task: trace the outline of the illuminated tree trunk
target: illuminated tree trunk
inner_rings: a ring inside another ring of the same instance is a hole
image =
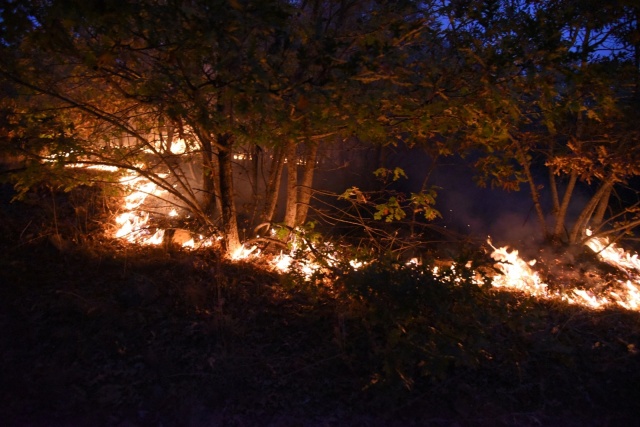
[[[609,206],[609,202],[611,194],[614,186],[610,184],[600,200],[597,207],[592,220],[592,225],[594,229],[600,227],[604,221],[604,217]]]
[[[235,197],[233,185],[232,156],[232,136],[228,134],[218,135],[218,144],[222,147],[219,151],[218,155],[222,219],[222,224],[227,252],[231,253],[240,247],[240,241],[237,223],[237,213],[235,203]]]
[[[265,203],[261,220],[264,223],[273,221],[277,204],[279,193],[280,183],[284,166],[284,162],[285,150],[280,146],[276,146],[273,153],[273,158],[270,167],[269,174],[265,196]]]
[[[588,226],[589,222],[593,215],[596,208],[601,202],[603,197],[606,195],[613,184],[613,178],[609,177],[600,187],[585,206],[581,212],[572,229],[569,238],[569,243],[573,244],[578,243]]]
[[[297,208],[297,202],[298,178],[296,150],[297,147],[294,140],[288,140],[286,148],[286,154],[287,170],[288,174],[287,179],[287,198],[284,221],[285,225],[292,228],[296,226]]]
[[[311,199],[316,161],[318,149],[318,142],[313,140],[309,140],[307,146],[307,150],[305,158],[305,163],[303,171],[302,181],[298,189],[298,200],[296,214],[296,225],[301,225],[305,223]]]
[[[568,184],[563,196],[562,201],[556,214],[554,231],[553,234],[553,238],[560,240],[565,229],[565,224],[568,208],[578,177],[578,172],[572,172],[570,176]]]
[[[217,154],[214,154],[212,158],[211,165],[211,176],[213,189],[214,205],[212,210],[213,218],[218,219],[222,217],[222,205],[221,200],[222,198],[220,190],[220,171],[219,158]]]

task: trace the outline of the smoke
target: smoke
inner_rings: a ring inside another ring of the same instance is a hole
[[[314,180],[314,188],[339,194],[354,185],[364,190],[375,188],[377,184],[373,172],[380,167],[391,169],[401,167],[408,176],[393,183],[394,188],[407,194],[435,186],[438,194],[435,207],[443,216],[433,223],[457,234],[480,240],[490,237],[498,245],[516,245],[521,248],[535,246],[544,238],[527,184],[523,184],[520,191],[505,191],[501,189],[481,188],[473,180],[475,172],[466,160],[456,156],[441,158],[436,162],[421,148],[403,146],[381,147],[361,142],[354,138],[321,144]],[[249,215],[242,211],[258,201],[265,187],[265,180],[270,162],[270,152],[266,149],[259,163],[258,200],[254,192],[250,174],[251,161],[249,155],[238,157],[234,165],[235,191],[240,215]],[[196,189],[201,188],[201,167],[188,163],[179,165],[182,175]],[[573,219],[590,195],[582,188],[575,195],[568,217]],[[285,204],[287,171],[285,167],[281,183],[278,206],[280,215]],[[544,212],[551,212],[551,204],[547,188],[542,188]],[[545,174],[537,180],[544,185],[546,178]],[[547,225],[552,226],[552,217],[547,217]],[[170,198],[170,202],[179,203]]]
[[[527,186],[523,186],[521,191],[509,192],[499,189],[481,188],[473,181],[474,171],[465,160],[457,156],[446,157],[435,162],[424,149],[416,147],[411,148],[402,145],[387,147],[383,149],[366,144],[357,144],[352,141],[342,151],[339,146],[325,152],[324,164],[318,169],[316,182],[320,188],[340,192],[352,185],[365,187],[375,181],[373,171],[380,167],[391,169],[399,167],[404,170],[408,178],[402,178],[393,185],[393,189],[407,193],[421,191],[424,184],[427,189],[435,185],[438,194],[435,207],[443,216],[433,223],[454,233],[484,241],[489,235],[496,242],[527,244],[533,244],[543,237]]]
[[[533,203],[526,189],[512,193],[501,189],[480,188],[473,180],[473,171],[463,164],[459,163],[443,168],[439,168],[433,179],[435,185],[441,188],[438,200],[440,209],[443,214],[443,225],[458,232],[466,234],[474,238],[485,239],[490,236],[493,240],[501,244],[507,243],[532,244],[541,238],[541,229],[533,208]]]

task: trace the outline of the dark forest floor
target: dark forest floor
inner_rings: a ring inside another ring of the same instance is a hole
[[[361,296],[349,295],[349,289],[297,285],[251,263],[230,263],[213,251],[187,252],[127,246],[98,238],[62,248],[30,224],[34,219],[25,207],[2,205],[0,281],[0,424],[4,426],[571,426],[640,426],[640,314],[623,310],[589,311],[511,294],[482,290],[449,292],[445,286],[423,303],[419,298],[404,304],[426,304],[430,311],[405,306],[385,312],[388,300],[364,304]],[[393,314],[380,321],[376,313]],[[393,298],[393,293],[382,294],[381,298]]]

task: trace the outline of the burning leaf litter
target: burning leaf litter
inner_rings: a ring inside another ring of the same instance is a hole
[[[605,237],[591,237],[584,243],[597,254],[598,259],[626,275],[629,279],[625,280],[617,279],[614,287],[596,292],[589,290],[571,287],[571,284],[566,284],[563,292],[552,292],[533,268],[537,260],[526,262],[519,255],[517,250],[509,251],[507,247],[496,248],[492,246],[494,251],[491,255],[497,262],[496,266],[503,274],[494,278],[491,284],[495,287],[522,291],[537,297],[562,300],[571,304],[579,305],[593,309],[602,309],[611,305],[617,305],[629,310],[640,310],[640,261],[637,254],[632,254],[612,243]]]
[[[507,246],[495,247],[488,241],[492,249],[491,258],[496,261],[495,267],[501,273],[492,277],[491,284],[494,288],[522,292],[538,298],[555,299],[593,309],[601,309],[611,305],[616,305],[629,310],[640,310],[640,261],[637,254],[632,254],[612,243],[606,238],[593,236],[586,241],[585,245],[595,252],[601,261],[624,273],[629,278],[625,281],[619,279],[612,288],[596,291],[577,288],[566,282],[562,291],[551,291],[536,269],[537,260],[526,261],[520,257],[518,250],[510,250]],[[119,227],[113,235],[117,238],[124,239],[131,243],[146,245],[160,245],[166,241],[165,230],[159,229],[152,233],[149,226],[150,218],[148,213],[144,211],[143,206],[148,196],[162,197],[163,190],[146,178],[130,174],[120,179],[121,184],[130,191],[124,200],[124,212],[115,218]],[[324,268],[338,266],[340,254],[330,243],[325,243],[322,249],[322,263],[310,250],[304,250],[299,238],[294,236],[287,252],[282,251],[276,256],[264,254],[256,245],[248,246],[244,244],[229,256],[233,260],[266,260],[270,269],[285,273],[294,269],[302,274],[307,280]],[[187,236],[181,233],[178,238],[172,237],[174,243],[188,249],[212,246],[221,237]],[[366,265],[364,261],[356,259],[345,260],[350,267],[356,270]],[[415,257],[407,262],[407,266],[419,266],[420,262]],[[484,283],[480,274],[476,272],[476,282],[479,286]],[[167,216],[175,217],[179,215],[175,209],[171,209]],[[434,267],[433,274],[439,274],[438,267]]]

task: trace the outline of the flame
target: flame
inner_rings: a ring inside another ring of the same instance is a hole
[[[130,170],[122,176],[119,181],[121,186],[130,193],[124,198],[123,207],[124,211],[115,218],[115,222],[119,226],[113,235],[117,238],[126,240],[132,243],[138,243],[156,245],[163,242],[164,234],[164,230],[158,230],[153,234],[149,236],[146,227],[149,221],[149,214],[139,209],[149,195],[154,194],[159,195],[163,192],[158,190],[158,186],[145,177],[140,176]],[[71,163],[64,166],[70,168],[78,168],[98,170],[109,172],[117,172],[122,169],[116,166],[108,165],[90,164],[81,162]],[[46,161],[55,161],[54,157]],[[166,177],[166,175],[159,175],[159,177]]]
[[[602,237],[592,237],[591,232],[587,231],[588,240],[584,243],[595,252],[600,260],[615,268],[625,275],[625,280],[618,280],[609,289],[596,291],[577,288],[565,283],[563,292],[551,291],[535,269],[536,260],[526,261],[520,257],[518,250],[510,250],[507,246],[496,248],[488,241],[493,250],[491,256],[496,262],[495,266],[502,274],[491,278],[491,284],[494,288],[523,292],[538,298],[553,299],[593,309],[601,309],[611,306],[617,306],[630,310],[640,310],[640,260],[637,253],[631,253]],[[149,195],[161,196],[163,190],[148,179],[131,172],[120,178],[120,183],[129,193],[123,200],[123,212],[115,218],[118,227],[113,236],[134,243],[148,245],[160,245],[167,239],[165,230],[157,229],[153,234],[149,230],[150,215],[141,208]],[[275,271],[283,272],[298,271],[308,280],[327,266],[332,267],[338,264],[338,251],[329,243],[322,245],[323,263],[316,260],[317,251],[303,250],[302,239],[294,236],[287,251],[274,256],[265,255],[255,246],[243,245],[230,255],[231,260],[259,259]],[[186,230],[179,230],[179,238],[175,230],[171,241],[186,248],[194,249],[213,246],[222,236],[194,236]],[[116,167],[76,163],[68,167],[83,167],[108,171],[118,171]],[[186,143],[180,140],[169,148],[175,154],[184,153],[187,149]],[[352,269],[356,270],[365,266],[366,262],[354,258],[346,261]],[[413,258],[405,264],[412,267],[422,265],[417,258]],[[480,285],[484,283],[482,275],[475,273],[474,283]],[[171,218],[180,216],[175,208],[168,213]],[[441,274],[437,266],[432,269],[434,275]],[[237,159],[245,159],[247,155],[238,155]],[[455,270],[455,264],[448,268]]]
[[[313,251],[309,249],[303,249],[304,245],[301,242],[302,238],[297,235],[293,235],[287,252],[282,251],[277,255],[270,257],[261,253],[256,246],[248,247],[244,244],[229,256],[232,260],[257,259],[265,261],[265,265],[272,270],[284,273],[294,271],[300,272],[306,280],[310,280],[314,275],[329,266],[330,267],[337,265],[338,261],[335,248],[330,243],[326,243],[322,246],[323,258],[323,262],[319,262],[316,257],[318,251]],[[362,267],[365,263],[355,259],[348,261],[352,268],[356,269]],[[269,234],[274,235],[277,234],[275,229],[271,229]],[[299,229],[295,231],[301,235],[303,232]]]
[[[539,276],[539,274],[532,269],[536,262],[535,260],[526,263],[519,255],[518,250],[509,251],[507,247],[495,248],[489,239],[488,243],[495,249],[491,256],[497,263],[498,268],[502,271],[503,275],[495,277],[492,282],[492,285],[497,288],[506,288],[516,290],[523,291],[535,296],[543,296],[547,295],[547,284],[543,283]]]
[[[289,252],[285,254],[282,250],[279,255],[273,258],[270,263],[273,269],[283,273],[294,270],[298,271],[303,275],[306,280],[310,280],[313,275],[325,268],[310,253],[306,253],[302,257],[301,248],[302,246],[299,241],[299,237],[294,237],[290,245]],[[328,265],[335,265],[335,258],[329,255],[325,261]],[[276,232],[273,229],[272,234]]]
[[[612,243],[605,237],[600,238],[594,237],[590,237],[585,244],[595,252],[602,261],[631,275],[640,276],[640,261],[636,253],[632,254]]]
[[[184,140],[180,138],[173,142],[170,148],[170,150],[172,153],[177,155],[186,153],[187,151],[187,144]]]
[[[232,253],[230,257],[234,261],[246,259],[250,258],[252,256],[257,257],[260,253],[260,251],[256,251],[257,246],[247,247],[243,244]]]
[[[123,238],[132,243],[138,243],[152,245],[158,245],[162,243],[164,238],[164,230],[158,230],[149,237],[146,228],[150,218],[148,213],[138,209],[145,201],[149,195],[158,194],[158,186],[145,177],[128,174],[120,179],[121,185],[130,192],[124,199],[124,207],[125,211],[116,217],[116,223],[121,226],[114,234],[116,238]]]
[[[542,282],[537,272],[532,268],[535,264],[535,260],[527,262],[520,258],[516,249],[510,252],[506,247],[498,248],[493,247],[495,251],[490,255],[498,262],[496,266],[504,274],[493,279],[492,283],[493,287],[523,291],[531,295],[539,297],[559,300],[593,309],[601,309],[611,306],[618,306],[630,310],[640,310],[640,261],[637,254],[628,252],[614,244],[604,237],[592,237],[584,244],[595,251],[600,260],[616,268],[628,276],[628,280],[617,280],[615,288],[600,291],[596,294],[594,290],[588,290],[570,287],[571,284],[565,284],[565,291],[561,293],[552,293],[548,291],[547,284]]]

